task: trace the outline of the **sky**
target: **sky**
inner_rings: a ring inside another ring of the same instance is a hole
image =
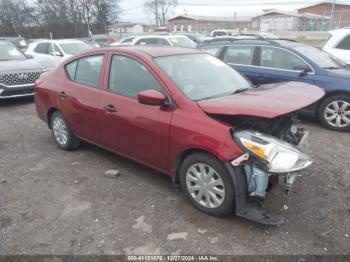
[[[227,17],[234,16],[235,11],[238,16],[253,16],[261,14],[263,9],[273,8],[285,11],[292,11],[302,7],[322,2],[322,0],[178,0],[179,4],[173,12],[172,16],[183,14],[186,12],[189,15],[218,16]],[[129,21],[133,22],[146,23],[148,24],[152,22],[152,18],[147,14],[145,12],[143,8],[143,0],[121,0],[120,5],[124,11],[120,17],[122,21]],[[350,3],[350,1],[342,0],[336,0],[340,3]]]

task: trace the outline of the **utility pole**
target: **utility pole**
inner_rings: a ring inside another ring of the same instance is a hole
[[[156,25],[156,29],[160,28],[159,27],[159,19],[158,14],[159,16],[158,7],[158,0],[155,0],[155,11],[156,15],[155,13]]]
[[[335,23],[334,14],[334,10],[336,2],[336,0],[333,0],[332,8],[331,13],[331,29],[335,29],[333,27],[334,21]]]

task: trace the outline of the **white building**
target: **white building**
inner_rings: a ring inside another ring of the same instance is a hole
[[[122,22],[113,25],[109,27],[108,31],[111,33],[117,33],[134,34],[140,34],[144,32],[144,26],[140,24],[136,23],[128,22]]]
[[[295,12],[286,12],[274,10],[270,10],[272,11],[267,12],[260,16],[260,31],[266,32],[269,31],[297,31],[298,29],[299,18],[299,14]]]

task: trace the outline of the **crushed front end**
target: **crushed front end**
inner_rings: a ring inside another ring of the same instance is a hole
[[[235,177],[234,181],[236,188],[236,214],[238,215],[257,222],[267,224],[277,224],[281,223],[281,219],[265,210],[261,204],[270,186],[279,182],[283,187],[286,193],[289,193],[297,176],[297,172],[302,170],[312,164],[312,160],[303,152],[301,148],[309,133],[299,126],[296,114],[289,114],[270,119],[248,116],[214,116],[221,120],[232,123],[235,127],[231,130],[233,138],[245,153],[228,163],[228,168]]]

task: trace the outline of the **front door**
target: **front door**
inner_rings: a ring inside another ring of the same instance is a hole
[[[287,50],[280,48],[274,47],[262,46],[260,49],[260,59],[259,63],[260,67],[256,69],[259,74],[260,84],[279,83],[279,82],[296,81],[308,83],[313,84],[315,80],[315,75],[312,68],[302,59],[291,52]],[[294,69],[297,64],[304,64],[309,67],[309,73],[303,73],[299,71]]]
[[[140,104],[137,99],[138,92],[149,89],[154,89],[164,93],[166,92],[150,71],[139,61],[129,57],[116,55],[112,55],[107,89],[102,94],[100,106],[104,111],[101,121],[101,136],[103,140],[103,145],[122,154],[162,170],[167,170],[169,165],[168,161],[169,155],[169,139],[170,125],[173,109]]]

